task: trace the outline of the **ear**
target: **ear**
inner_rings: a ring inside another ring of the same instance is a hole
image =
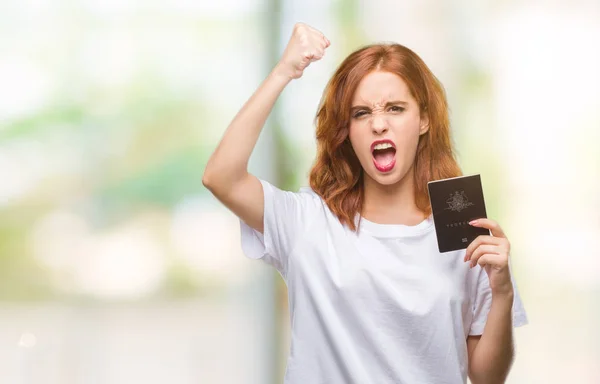
[[[421,135],[425,133],[429,130],[429,117],[427,113],[426,112],[422,114],[420,122],[420,127],[419,134]]]

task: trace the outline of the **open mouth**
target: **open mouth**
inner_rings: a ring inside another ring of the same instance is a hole
[[[383,172],[388,172],[392,170],[395,164],[395,157],[396,149],[394,143],[390,140],[382,140],[374,142],[371,146],[371,150],[373,157],[373,161],[375,166],[378,171]]]

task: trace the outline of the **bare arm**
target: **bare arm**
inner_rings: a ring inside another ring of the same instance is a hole
[[[492,296],[492,302],[483,334],[480,336],[468,336],[467,343],[469,358],[469,376],[473,384],[500,384],[505,382],[511,367],[514,357],[514,351],[512,325],[512,306],[514,294],[512,292],[505,295]]]
[[[504,232],[497,222],[488,218],[482,218],[470,221],[468,225],[489,229],[492,235],[479,235],[467,248],[464,261],[470,261],[471,268],[477,265],[485,269],[489,283],[492,299],[483,333],[480,337],[468,337],[467,344],[469,359],[469,376],[473,384],[500,384],[505,382],[511,367],[514,358],[512,310],[515,293],[511,277],[509,265],[510,243]]]
[[[221,141],[207,163],[202,179],[203,185],[237,216],[254,229],[263,232],[264,197],[262,186],[256,177],[248,173],[247,167],[249,159],[268,116],[281,92],[291,80],[299,78],[309,64],[322,58],[329,43],[322,33],[304,24],[300,23],[295,25],[291,38],[279,63],[245,104],[227,128]]]
[[[227,129],[220,143],[208,161],[202,180],[204,185],[226,206],[250,226],[262,232],[264,206],[262,186],[256,177],[248,173],[247,168],[248,162],[266,120],[278,96],[290,80],[275,69],[260,86],[238,113]]]

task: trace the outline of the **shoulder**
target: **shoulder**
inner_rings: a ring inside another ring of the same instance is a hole
[[[327,205],[320,195],[315,192],[311,187],[307,186],[299,187],[297,194],[302,201],[306,205],[307,209],[313,210],[316,213],[325,213],[330,212]]]
[[[322,202],[322,199],[311,187],[307,186],[303,186],[299,188],[297,193],[304,196],[306,198],[311,200],[315,202]]]
[[[275,213],[282,214],[288,214],[292,216],[305,216],[314,214],[322,211],[326,205],[319,195],[309,187],[305,186],[299,188],[295,191],[281,189],[264,180],[260,180],[263,186],[266,209],[272,209]]]

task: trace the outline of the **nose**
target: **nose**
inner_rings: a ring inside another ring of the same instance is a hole
[[[387,132],[388,131],[388,127],[387,122],[383,116],[375,115],[374,115],[371,122],[372,132],[377,135],[380,135]]]

